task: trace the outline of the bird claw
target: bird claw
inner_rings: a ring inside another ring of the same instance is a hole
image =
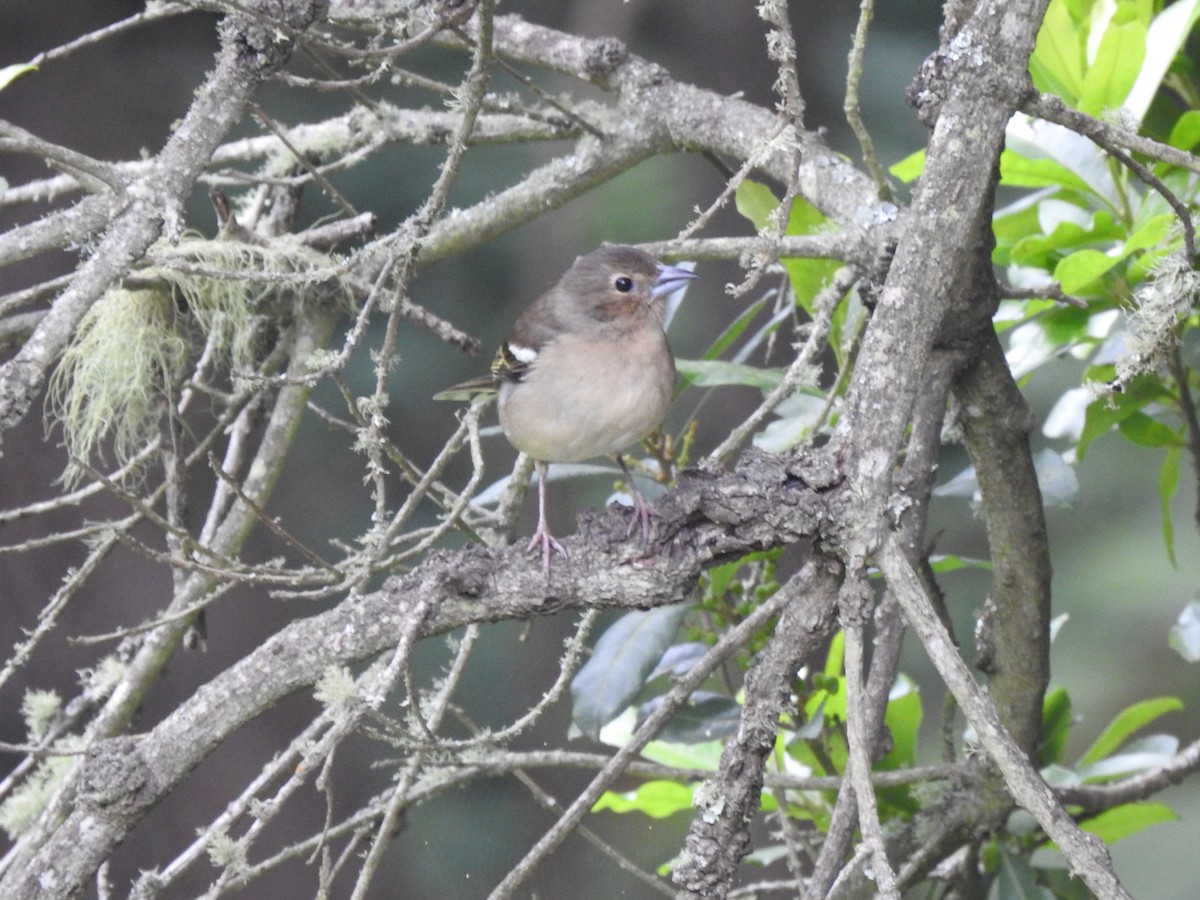
[[[634,531],[640,529],[642,544],[648,544],[653,534],[653,520],[662,517],[644,498],[635,488],[633,493],[634,499],[631,518],[626,531],[627,538],[633,535]]]
[[[545,577],[549,578],[550,568],[550,561],[552,552],[556,552],[565,559],[569,559],[569,555],[560,542],[554,538],[544,524],[540,524],[526,547],[526,552],[533,552],[540,546]]]

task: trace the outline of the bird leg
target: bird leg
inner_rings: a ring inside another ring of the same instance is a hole
[[[545,496],[548,465],[541,461],[536,461],[535,466],[537,470],[539,483],[539,494],[538,498],[539,516],[537,527],[525,551],[531,552],[540,546],[542,557],[544,574],[549,579],[551,552],[556,552],[566,559],[568,555],[562,544],[553,537],[549,530],[546,518]]]
[[[653,531],[652,520],[659,515],[644,498],[637,486],[632,474],[625,461],[623,455],[617,453],[616,458],[623,471],[627,483],[633,495],[633,515],[627,529],[627,537],[633,534],[635,528],[640,528],[642,543],[649,543]]]

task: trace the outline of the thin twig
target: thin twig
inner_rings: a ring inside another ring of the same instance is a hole
[[[1053,95],[1034,92],[1021,108],[1027,114],[1063,126],[1084,136],[1105,147],[1119,146],[1171,165],[1181,167],[1200,174],[1200,157],[1110,123],[1095,118],[1066,106],[1061,99]]]
[[[1193,396],[1189,382],[1190,372],[1189,367],[1185,364],[1180,346],[1177,342],[1167,356],[1169,369],[1176,383],[1178,394],[1178,407],[1186,429],[1188,450],[1192,460],[1193,472],[1200,481],[1200,417],[1198,417],[1197,404]],[[1200,527],[1200,493],[1198,493],[1193,519],[1196,525]]]
[[[1114,872],[1106,845],[1097,837],[1080,830],[1004,728],[995,710],[958,652],[932,606],[917,575],[895,538],[886,535],[876,558],[889,586],[901,604],[910,625],[919,635],[929,656],[989,755],[1000,770],[1015,801],[1033,815],[1049,837],[1055,841],[1074,872],[1102,900],[1132,900]]]
[[[873,766],[867,744],[873,738],[864,685],[863,621],[866,617],[871,594],[862,566],[848,574],[838,601],[842,611],[845,640],[845,665],[848,703],[847,740],[849,752],[848,773],[857,803],[859,823],[864,842],[872,856],[874,880],[881,895],[891,900],[900,900],[895,873],[888,859],[874,791],[867,776]]]
[[[881,199],[891,201],[893,197],[887,174],[878,161],[872,140],[862,120],[859,96],[859,88],[863,72],[867,36],[874,13],[874,0],[861,0],[858,20],[849,57],[846,91],[843,108],[847,120],[860,145],[864,161],[875,182]]]
[[[733,652],[776,615],[790,598],[789,592],[780,591],[764,602],[736,626],[725,632],[687,674],[681,677],[636,730],[625,745],[619,750],[551,828],[508,873],[489,895],[489,900],[500,900],[511,896],[542,860],[558,846],[583,818],[602,794],[690,696],[729,654]]]
[[[1066,294],[1058,283],[1054,282],[1040,287],[1022,288],[1012,286],[1001,285],[999,295],[1003,298],[1020,300],[1037,299],[1051,299],[1081,309],[1088,309],[1087,301],[1073,295]]]
[[[830,284],[820,292],[814,302],[815,316],[809,336],[779,383],[747,419],[742,422],[706,459],[712,464],[722,464],[758,426],[772,410],[807,379],[812,377],[815,358],[825,346],[835,308],[860,275],[853,266],[844,266],[837,273]]]

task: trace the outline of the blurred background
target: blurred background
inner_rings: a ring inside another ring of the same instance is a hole
[[[1182,607],[1197,596],[1200,543],[1191,519],[1197,484],[1185,473],[1174,507],[1178,568],[1170,567],[1163,549],[1158,501],[1158,453],[1139,453],[1113,436],[1099,440],[1078,470],[1082,496],[1075,509],[1048,511],[1055,570],[1055,612],[1070,615],[1053,648],[1053,681],[1069,689],[1077,717],[1067,759],[1082,753],[1114,714],[1135,700],[1166,695],[1182,697],[1186,709],[1157,723],[1186,741],[1200,737],[1200,678],[1166,645],[1167,631]],[[634,242],[671,238],[721,190],[723,176],[703,159],[683,155],[649,161],[600,190],[468,253],[420,273],[411,297],[480,339],[489,354],[524,306],[577,257],[603,241]],[[123,161],[160,148],[214,59],[215,18],[196,13],[104,41],[18,80],[0,94],[0,116],[45,138],[102,159]],[[633,52],[661,63],[676,79],[771,107],[774,72],[765,59],[763,29],[750,4],[713,0],[509,0],[498,10],[572,32],[623,38]],[[390,851],[373,896],[482,898],[553,821],[513,779],[474,783],[413,811]],[[58,631],[0,698],[0,741],[23,742],[20,699],[29,686],[73,693],[76,670],[92,666],[106,649],[68,640],[145,620],[170,589],[170,573],[120,550],[65,615]],[[111,877],[118,891],[154,860],[146,845],[180,848],[311,717],[316,707],[310,696],[297,696],[251,724],[195,772],[118,850]],[[319,550],[331,539],[353,540],[369,527],[370,502],[362,487],[362,461],[344,436],[309,418],[270,510]],[[903,0],[880,5],[870,37],[862,92],[863,116],[885,166],[921,147],[925,134],[903,97],[919,62],[937,45],[938,4]],[[480,725],[501,725],[518,715],[548,685],[571,621],[549,620],[494,628],[473,661],[460,699]],[[143,708],[138,728],[150,728],[198,686],[252,649],[286,621],[324,608],[276,602],[260,591],[237,588],[210,609],[208,651],[178,654]],[[488,359],[468,359],[416,327],[403,332],[390,409],[391,437],[417,460],[429,460],[454,427],[454,407],[429,401],[432,392],[483,370]],[[1135,897],[1192,900],[1200,883],[1200,794],[1193,781],[1159,796],[1182,816],[1178,822],[1149,829],[1113,847],[1118,871]],[[792,4],[809,127],[821,127],[836,150],[859,157],[840,110],[856,5],[819,0]],[[135,0],[104,0],[51,6],[30,0],[0,3],[0,66],[16,63],[143,9]],[[377,213],[382,234],[422,202],[444,149],[394,147],[339,177],[337,187],[359,208]],[[45,554],[0,555],[0,647],[15,643],[83,549],[62,546]],[[647,896],[647,889],[574,837],[530,881],[530,896],[588,898]],[[56,439],[34,416],[6,438],[0,493],[8,507],[52,496],[65,462]],[[671,331],[677,356],[696,358],[739,312],[723,286],[739,277],[735,268],[704,264]],[[462,206],[514,180],[558,151],[560,147],[486,147],[470,152],[451,202]],[[659,821],[602,813],[588,824],[637,861],[652,868],[678,852],[688,818]],[[683,394],[666,425],[678,429],[700,406],[697,453],[707,452],[758,398],[752,391],[734,388]],[[385,785],[388,772],[369,765],[385,751],[363,740],[339,751],[334,789],[341,814]],[[938,499],[930,529],[942,552],[985,556],[982,525],[962,499]],[[271,85],[258,101],[284,125],[318,120],[347,109],[348,98]],[[579,509],[604,503],[613,479],[596,478],[590,484],[552,485],[555,530],[570,532]],[[988,587],[987,577],[964,571],[943,579],[960,637],[966,638]],[[1079,383],[1080,368],[1069,360],[1036,373],[1026,392],[1041,421],[1062,391]],[[64,252],[0,270],[0,293],[71,270],[78,257]],[[942,694],[919,646],[910,641],[904,668],[922,684],[931,758]],[[306,896],[316,877],[294,865],[247,892],[254,896]],[[324,800],[314,789],[297,800],[297,813],[275,827],[278,843],[298,836],[324,813]],[[561,746],[570,712],[561,702],[520,747]],[[47,172],[36,160],[0,155],[0,175],[15,185]],[[564,802],[586,781],[583,775],[548,770],[534,777]],[[427,51],[413,65],[454,81],[465,60]],[[196,190],[187,224],[210,236],[216,219],[203,190]],[[514,455],[502,439],[488,442],[489,481],[508,473]],[[448,656],[439,640],[420,647],[421,674],[434,675]],[[707,234],[749,234],[748,223],[726,210]],[[360,391],[370,391],[374,373],[363,354],[347,378]],[[196,866],[178,896],[202,891],[216,871]],[[90,517],[123,512],[119,502],[102,498],[83,511]],[[948,448],[942,469],[948,479],[967,464],[962,452]],[[306,195],[307,222],[330,212],[326,201]],[[262,537],[245,555],[265,559],[280,550]],[[6,545],[29,537],[33,531],[17,522],[2,535]],[[0,213],[0,229],[30,217],[29,210]],[[448,480],[461,485],[469,473],[464,459]],[[335,410],[340,400],[328,390],[317,401]],[[526,501],[524,532],[532,529],[533,503]]]

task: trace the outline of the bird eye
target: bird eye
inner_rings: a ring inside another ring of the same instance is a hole
[[[631,291],[633,289],[634,283],[632,279],[627,276],[618,276],[613,283],[615,287],[618,291],[623,293]]]

